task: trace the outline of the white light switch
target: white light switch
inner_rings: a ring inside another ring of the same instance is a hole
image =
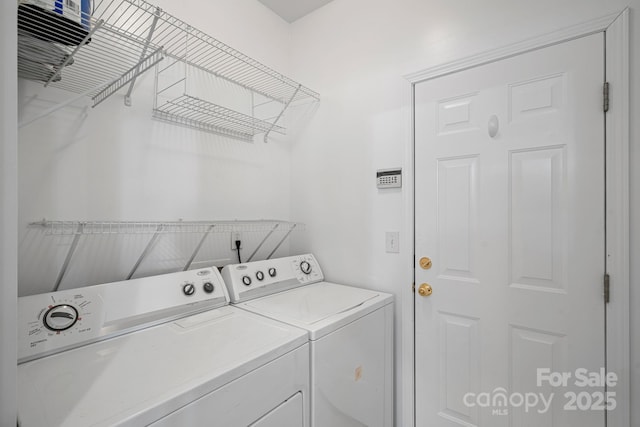
[[[385,247],[387,253],[399,253],[399,232],[387,232],[385,233],[386,243]]]

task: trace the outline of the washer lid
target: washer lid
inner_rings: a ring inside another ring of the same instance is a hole
[[[325,282],[321,282],[248,301],[237,306],[311,331],[310,339],[316,339],[384,305],[391,303],[393,299],[391,295],[375,291]]]
[[[21,426],[57,425],[76,426],[148,425],[171,412],[277,358],[307,342],[307,332],[236,308],[226,306],[186,318],[24,363],[18,366],[18,412]]]

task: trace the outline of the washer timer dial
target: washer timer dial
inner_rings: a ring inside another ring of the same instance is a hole
[[[311,283],[322,280],[322,274],[317,263],[313,257],[309,255],[304,255],[299,257],[293,257],[292,262],[293,272],[299,283]]]
[[[311,264],[307,261],[302,261],[300,264],[300,269],[303,273],[307,275],[311,273],[312,269],[312,268]]]
[[[43,323],[46,328],[52,331],[64,331],[74,326],[79,319],[78,310],[70,304],[60,304],[49,308],[43,317]]]
[[[80,289],[72,289],[68,290],[22,297],[18,301],[18,359],[20,363],[30,359],[37,355],[43,355],[64,348],[68,348],[98,337],[100,333],[106,314],[103,308],[103,297],[92,286]]]

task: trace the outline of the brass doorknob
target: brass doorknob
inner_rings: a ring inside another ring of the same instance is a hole
[[[431,286],[428,284],[424,283],[420,285],[418,289],[418,292],[420,296],[426,297],[431,295],[433,291]]]

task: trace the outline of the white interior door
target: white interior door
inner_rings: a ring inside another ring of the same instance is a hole
[[[601,103],[604,78],[604,34],[599,33],[419,83],[415,87],[415,173],[416,293],[415,300],[416,426],[500,426],[571,427],[604,426],[605,407],[612,407],[598,378],[604,365],[605,343],[603,280],[605,258],[604,115]],[[424,297],[418,293],[422,284],[431,286],[432,294]]]

